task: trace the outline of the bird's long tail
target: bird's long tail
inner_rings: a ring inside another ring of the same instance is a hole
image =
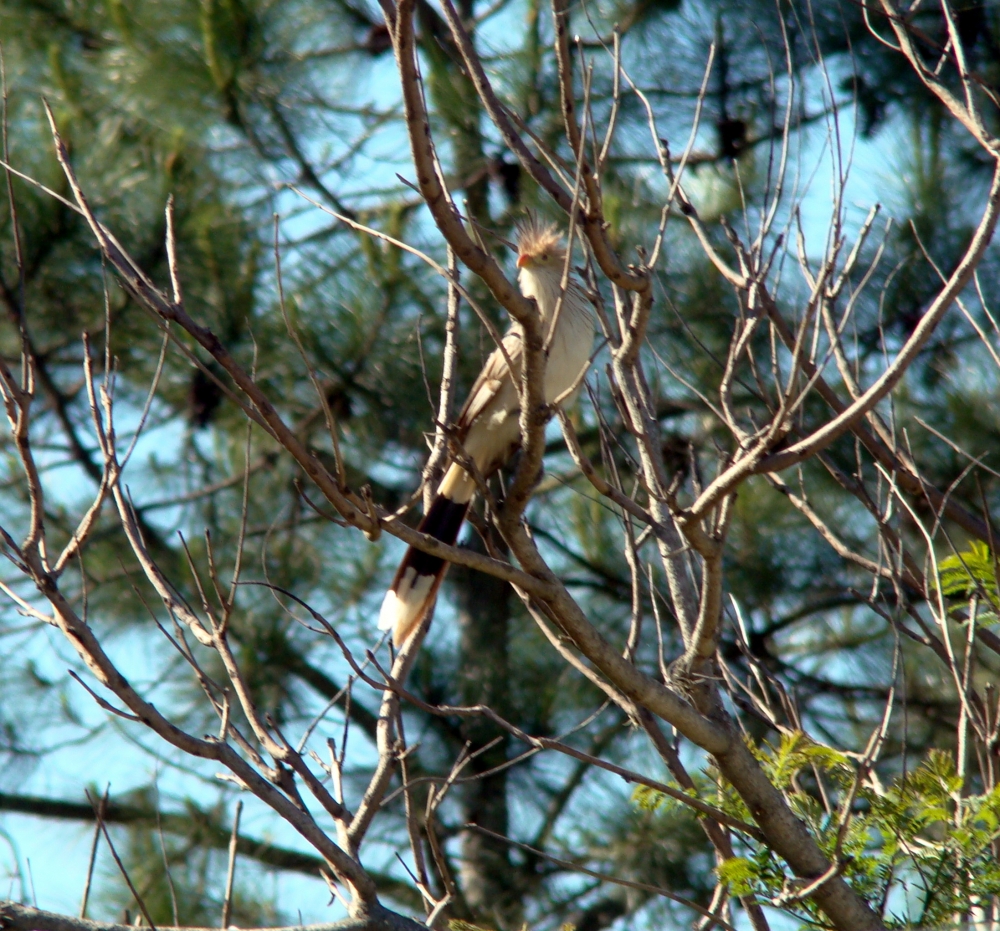
[[[383,630],[392,630],[393,645],[400,649],[419,626],[434,603],[438,590],[450,564],[441,558],[424,552],[411,546],[407,551],[386,594],[381,607],[378,627]],[[450,545],[456,540],[470,505],[475,489],[474,481],[459,465],[452,464],[439,486],[431,506],[418,527],[420,531]]]

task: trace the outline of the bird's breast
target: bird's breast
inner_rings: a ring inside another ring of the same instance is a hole
[[[546,365],[545,394],[547,403],[552,403],[572,387],[588,364],[593,344],[594,329],[590,315],[585,308],[570,305],[563,308],[553,333]]]

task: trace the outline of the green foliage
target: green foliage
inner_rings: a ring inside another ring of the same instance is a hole
[[[996,558],[986,543],[973,539],[969,549],[947,557],[938,562],[939,589],[944,596],[967,600],[977,596],[980,602],[977,619],[980,623],[993,623],[997,620],[1000,609],[1000,590],[997,585]]]
[[[752,748],[774,784],[782,790],[793,811],[811,828],[825,854],[841,864],[843,876],[876,907],[889,899],[906,903],[903,912],[890,918],[890,927],[950,928],[957,915],[979,905],[986,906],[1000,891],[1000,863],[995,859],[994,846],[1000,839],[1000,787],[977,795],[956,768],[952,754],[933,750],[915,769],[893,780],[885,789],[858,769],[857,763],[840,752],[811,741],[801,733],[784,734],[776,748],[765,743]],[[792,880],[786,864],[767,847],[741,837],[741,853],[717,866],[716,873],[735,895],[751,895],[787,909],[812,926],[826,927],[819,911],[808,901],[798,901],[794,893],[805,884]],[[723,780],[710,771],[700,779],[703,785],[716,784],[714,803],[736,817],[753,820]],[[645,810],[666,810],[666,796],[642,786],[633,793],[634,804]],[[855,799],[846,822],[841,813],[845,798]]]
[[[848,768],[848,760],[845,755],[829,747],[818,744],[801,732],[782,734],[777,750],[765,744],[763,749],[755,747],[755,753],[764,765],[765,771],[776,787],[783,790],[793,786],[794,779],[807,767],[813,767],[822,772],[843,775]]]
[[[753,863],[745,857],[734,857],[726,860],[718,866],[716,871],[720,881],[728,885],[733,895],[740,896],[750,894],[754,891],[754,881],[757,877],[757,872]]]
[[[632,800],[641,810],[648,811],[654,811],[661,807],[668,799],[672,801],[671,797],[656,789],[649,786],[642,785],[637,787],[632,794]]]
[[[995,857],[995,845],[1000,836],[1000,786],[981,794],[970,794],[968,783],[957,770],[951,753],[933,750],[915,770],[894,781],[883,794],[865,788],[860,795],[870,806],[869,824],[881,837],[880,855],[897,873],[902,871],[912,892],[920,924],[929,928],[946,927],[958,915],[1000,894],[1000,864]]]
[[[689,810],[682,801],[653,787],[643,785],[637,787],[632,794],[632,799],[639,809],[645,811],[655,811],[659,809],[673,806],[685,811]],[[699,797],[699,787],[685,790],[678,786],[673,786],[678,790],[694,798]],[[701,781],[707,786],[706,780]]]

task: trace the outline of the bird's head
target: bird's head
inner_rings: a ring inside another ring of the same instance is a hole
[[[561,273],[566,259],[566,251],[557,227],[553,224],[543,224],[533,217],[519,227],[517,243],[518,250],[517,267],[525,271],[538,273],[549,270]]]

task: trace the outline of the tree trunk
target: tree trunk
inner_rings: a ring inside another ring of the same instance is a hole
[[[460,659],[458,689],[463,704],[486,704],[505,716],[508,708],[508,641],[512,593],[506,582],[454,566],[452,574],[460,633]],[[463,834],[461,874],[466,900],[480,922],[502,929],[518,929],[522,922],[522,906],[508,845],[470,829]],[[479,825],[505,837],[508,831],[507,769],[466,783],[462,796],[463,822]],[[467,777],[485,773],[507,762],[509,738],[486,718],[474,717],[463,720],[463,734],[471,743],[470,752],[475,752],[497,738],[502,738],[487,751],[475,757],[462,774]],[[475,537],[474,547],[482,549],[482,543]]]

